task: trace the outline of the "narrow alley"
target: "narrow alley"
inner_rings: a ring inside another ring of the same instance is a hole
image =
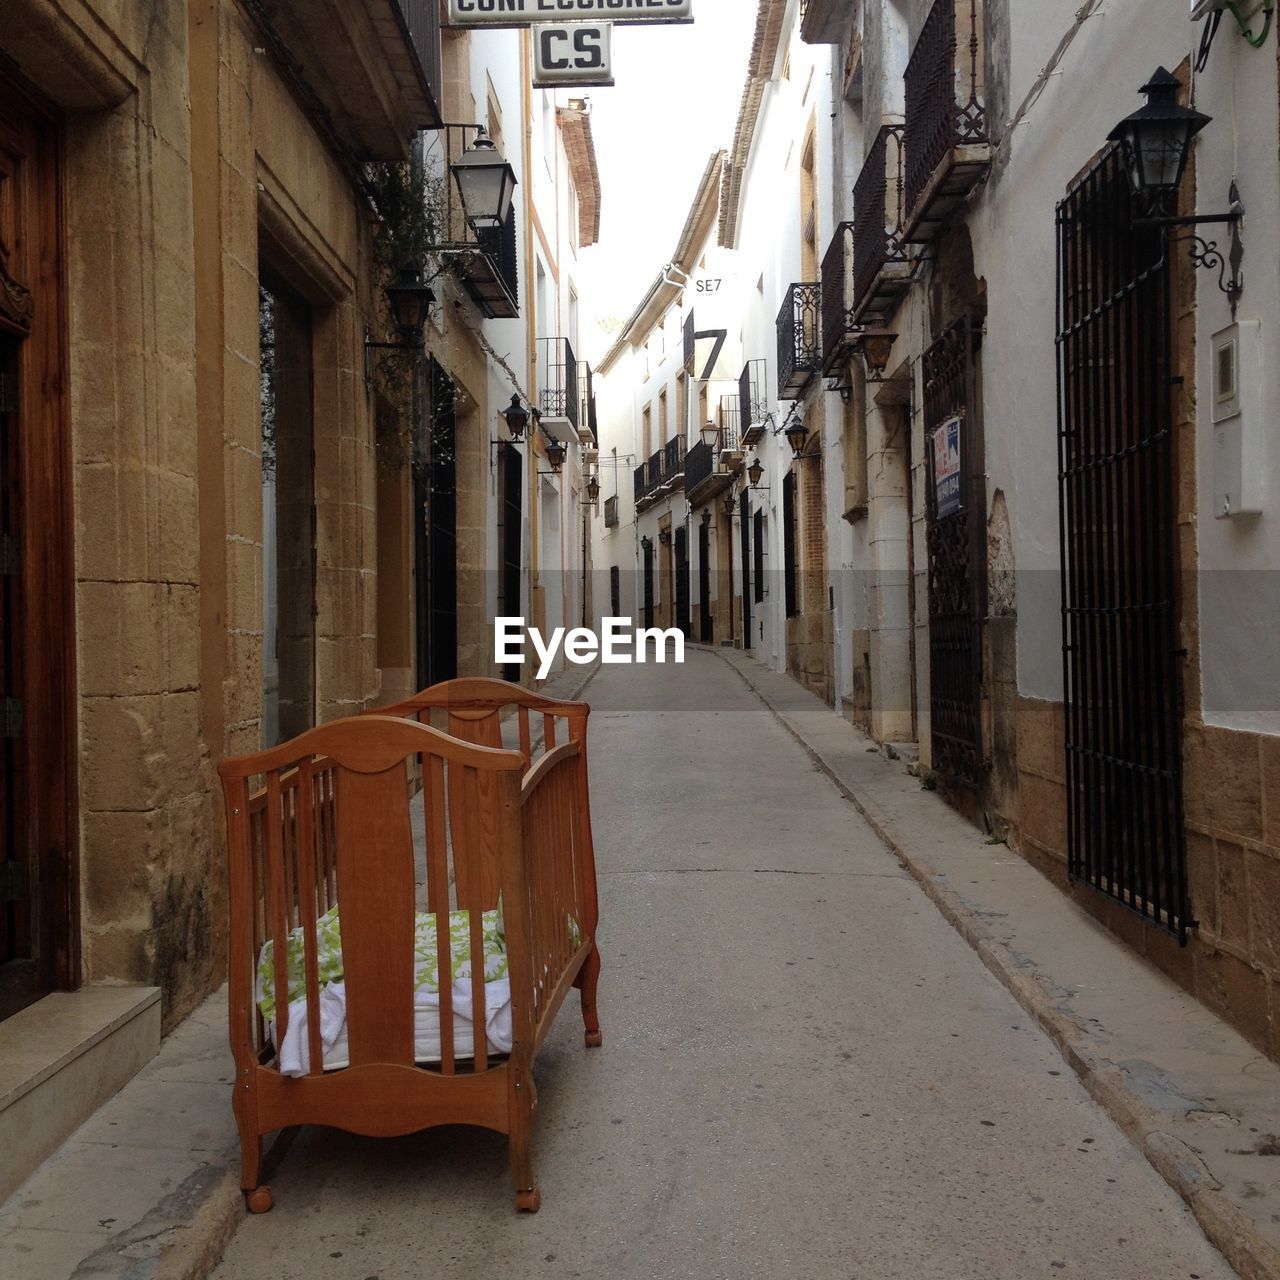
[[[219,1280],[516,1276],[771,1278],[793,1275],[912,1280],[1102,1280],[1225,1280],[1233,1274],[1165,1182],[1087,1096],[1061,1058],[846,801],[718,654],[691,650],[685,667],[603,668],[590,685],[593,802],[600,873],[603,1052],[584,1052],[576,998],[571,996],[538,1063],[533,1155],[544,1202],[537,1217],[511,1214],[506,1140],[474,1129],[444,1129],[383,1141],[307,1127],[272,1176],[275,1211],[245,1219],[215,1274]]]

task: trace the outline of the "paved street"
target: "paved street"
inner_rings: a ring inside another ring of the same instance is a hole
[[[569,1276],[776,1278],[796,1274],[878,1280],[1026,1280],[1037,1277],[1101,1280],[1225,1280],[1233,1275],[1172,1192],[1082,1090],[1061,1058],[800,748],[717,655],[693,651],[684,669],[606,668],[591,685],[593,810],[601,876],[604,1051],[585,1052],[575,1001],[568,1003],[540,1061],[534,1154],[544,1205],[533,1219],[513,1213],[504,1139],[481,1132],[449,1129],[384,1143],[316,1129],[303,1132],[272,1179],[276,1210],[244,1222],[216,1274],[219,1278]]]

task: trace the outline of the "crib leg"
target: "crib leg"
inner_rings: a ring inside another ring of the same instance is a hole
[[[585,1043],[588,1048],[601,1048],[603,1039],[597,1011],[596,998],[598,981],[601,965],[598,950],[594,949],[582,968],[579,978],[581,993],[582,1011],[586,1030],[585,1035]]]
[[[261,1185],[263,1147],[261,1135],[241,1132],[242,1167],[242,1188],[245,1194],[247,1209],[254,1214],[262,1214],[270,1211],[274,1202],[270,1187]]]
[[[509,1106],[510,1125],[509,1140],[510,1161],[516,1193],[516,1203],[518,1211],[536,1214],[540,1208],[540,1191],[535,1184],[531,1154],[531,1122],[535,1103],[530,1078],[526,1073],[516,1071]]]

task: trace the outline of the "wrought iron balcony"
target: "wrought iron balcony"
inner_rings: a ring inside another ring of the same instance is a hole
[[[584,446],[598,448],[598,425],[593,370],[588,362],[582,360],[579,364],[579,385],[582,389],[581,413],[579,419],[579,437]]]
[[[720,430],[718,442],[719,458],[721,464],[734,468],[740,465],[743,460],[743,449],[740,426],[740,395],[727,395],[721,397],[717,413],[717,419]]]
[[[735,479],[735,472],[723,459],[725,455],[722,447],[726,439],[723,430],[713,446],[700,441],[688,450],[684,463],[684,480],[686,497],[691,508],[695,509],[704,505],[731,487]]]
[[[408,158],[410,141],[417,132],[440,128],[442,95],[440,11],[437,0],[353,0],[341,5],[320,5],[311,0],[253,0],[244,7],[257,29],[256,42],[304,77],[314,104],[306,106],[362,160],[399,161]]]
[[[645,511],[658,501],[686,483],[686,450],[683,438],[675,437],[654,453],[636,473],[637,489],[637,511]]]
[[[778,366],[778,399],[797,400],[821,369],[820,314],[821,288],[817,282],[793,283],[786,291],[785,298],[777,318]]]
[[[904,191],[904,128],[898,125],[887,125],[880,130],[854,187],[853,282],[853,323],[864,327],[873,322],[883,324],[892,313],[901,296],[910,285],[912,268],[909,250],[903,239]]]
[[[822,313],[822,369],[827,374],[847,355],[857,327],[853,304],[854,223],[841,222],[824,256],[821,269]]]
[[[434,234],[427,249],[452,268],[467,292],[487,318],[518,318],[519,281],[515,201],[504,224],[495,228],[474,228],[466,217],[449,167],[464,153],[476,134],[476,125],[447,125],[440,131],[438,143],[430,147],[426,158],[428,173],[441,194],[439,206],[428,210]]]
[[[567,338],[544,338],[538,340],[537,378],[539,411],[541,415],[543,428],[563,443],[578,442],[581,411],[577,359]],[[557,425],[568,422],[567,429]],[[572,439],[564,438],[571,433]]]
[[[767,365],[765,359],[747,361],[739,378],[739,425],[743,445],[747,447],[754,445],[764,431],[769,410],[767,399]]]
[[[985,102],[985,46],[983,30],[983,0],[935,0],[906,68],[905,183],[905,241],[926,244],[987,171],[990,160],[989,134]]]
[[[618,495],[605,499],[604,505],[604,523],[606,528],[616,528],[619,524],[619,514],[618,510],[619,502]]]

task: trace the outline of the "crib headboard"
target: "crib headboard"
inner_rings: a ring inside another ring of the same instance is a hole
[[[376,709],[369,714],[410,718],[425,723],[442,720],[437,726],[465,741],[492,748],[503,747],[503,718],[514,709],[518,746],[528,770],[534,764],[534,722],[540,719],[542,732],[541,755],[568,741],[577,741],[586,751],[586,731],[590,708],[588,703],[554,699],[505,681],[482,678],[471,678],[442,682],[394,705]]]
[[[260,1014],[252,1002],[257,964],[268,941],[273,954],[277,1042],[286,1034],[290,984],[305,986],[312,1063],[321,1061],[317,1009],[320,980],[319,918],[340,901],[343,966],[351,1063],[413,1063],[413,1006],[416,878],[409,767],[416,762],[426,782],[423,815],[429,911],[440,915],[439,946],[448,949],[449,879],[456,879],[459,908],[473,912],[473,964],[480,937],[478,913],[496,906],[498,866],[476,871],[504,841],[519,840],[522,755],[461,742],[408,719],[369,715],[325,725],[275,749],[223,762],[219,767],[225,790],[229,833],[231,922],[230,959],[233,1027],[261,1051],[268,1043]],[[447,829],[444,798],[447,786],[475,805],[468,819]],[[493,901],[464,900],[463,887],[494,879]],[[303,953],[289,973],[289,938],[297,930]],[[264,784],[251,794],[251,782],[260,777]]]

